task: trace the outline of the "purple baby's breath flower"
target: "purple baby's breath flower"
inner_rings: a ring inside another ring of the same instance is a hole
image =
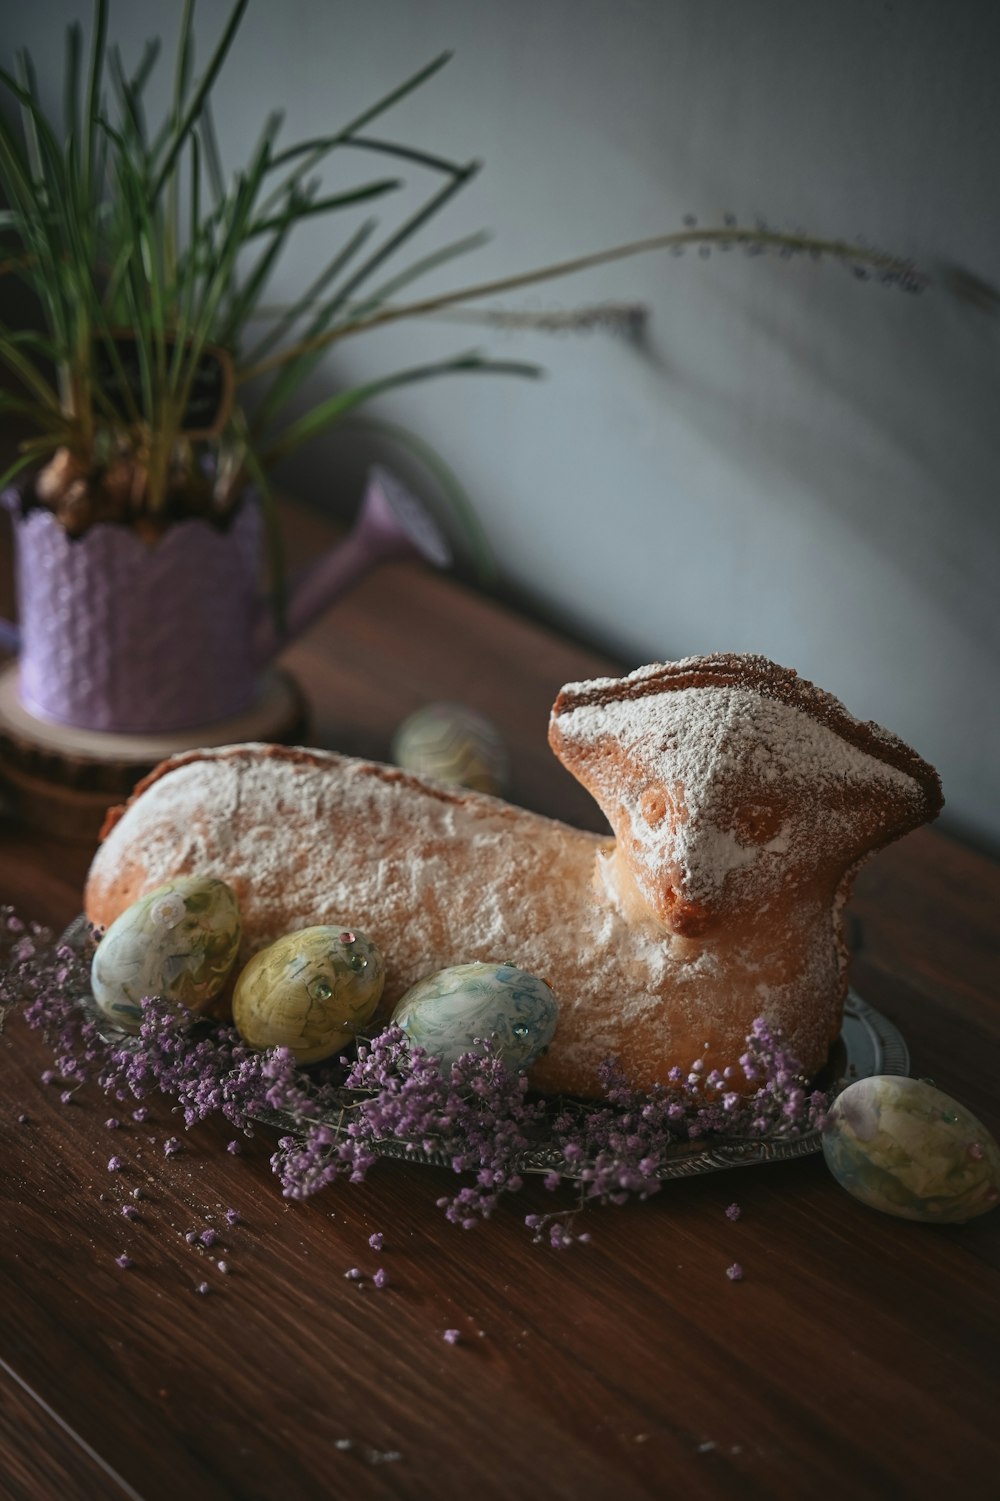
[[[64,1105],[68,1105],[73,1102],[74,1095],[73,1091],[66,1089],[60,1095],[60,1102]]]
[[[206,1280],[196,1285],[195,1289],[196,1293],[203,1296],[209,1294],[210,1290],[210,1285]]]
[[[738,1263],[733,1262],[726,1270],[726,1275],[729,1280],[734,1282],[743,1280],[744,1274],[742,1266]]]
[[[224,1260],[219,1260],[216,1264],[219,1272],[223,1274],[228,1274],[230,1269],[227,1262]]]
[[[45,1069],[40,1076],[41,1082],[46,1085],[52,1085],[58,1081],[58,1076],[54,1070],[50,1069]]]
[[[201,1244],[207,1248],[214,1246],[218,1239],[217,1231],[210,1227],[200,1233],[199,1239]]]
[[[104,1123],[107,1129],[119,1129],[120,1125],[120,1121],[115,1117],[111,1116]]]
[[[377,1231],[369,1235],[368,1244],[374,1251],[379,1252],[383,1249],[384,1237],[383,1232]]]
[[[364,1274],[358,1267],[352,1267],[344,1275],[345,1279],[354,1281],[358,1281],[362,1280]]]
[[[384,1269],[380,1267],[375,1272],[372,1279],[374,1286],[379,1289],[384,1288],[387,1284],[389,1279]]]
[[[199,1237],[198,1232],[194,1230],[189,1230],[184,1237],[187,1244],[192,1246],[198,1243]]]
[[[444,1331],[443,1336],[444,1341],[451,1345],[456,1345],[459,1341],[461,1336],[459,1329],[449,1328]]]
[[[821,1127],[829,1099],[809,1091],[798,1064],[777,1033],[759,1018],[753,1025],[739,1062],[718,1070],[697,1059],[688,1070],[673,1066],[664,1083],[644,1092],[633,1088],[613,1058],[597,1070],[604,1098],[587,1105],[529,1098],[526,1076],[509,1075],[491,1045],[460,1059],[446,1071],[394,1026],[358,1046],[354,1059],[332,1060],[307,1074],[298,1069],[288,1048],[255,1054],[231,1026],[218,1026],[208,1035],[191,1030],[174,1007],[154,998],[143,1000],[140,1033],[128,1050],[107,1045],[73,998],[87,990],[90,962],[35,926],[28,937],[0,908],[0,947],[13,932],[0,967],[0,1009],[21,1004],[27,1025],[45,1032],[57,1066],[43,1076],[49,1081],[72,1080],[59,1097],[68,1105],[77,1086],[96,1081],[112,1098],[141,1100],[156,1090],[170,1099],[188,1127],[215,1112],[246,1133],[263,1109],[281,1109],[293,1124],[279,1141],[271,1163],[287,1198],[304,1198],[340,1178],[360,1183],[377,1159],[379,1142],[392,1137],[415,1154],[432,1149],[451,1163],[461,1182],[437,1201],[451,1223],[469,1228],[490,1217],[503,1196],[521,1189],[523,1155],[541,1140],[551,1143],[555,1160],[572,1169],[577,1208],[524,1218],[533,1237],[560,1249],[586,1240],[571,1228],[574,1216],[588,1204],[618,1204],[659,1191],[658,1171],[672,1149],[688,1141],[765,1136],[793,1138]],[[565,1193],[564,1174],[552,1168],[547,1185]],[[183,1149],[173,1136],[163,1146],[168,1157]],[[132,1113],[135,1122],[145,1121],[148,1108],[142,1103]],[[726,1083],[741,1077],[747,1087],[741,1094]],[[226,1222],[235,1224],[240,1216],[229,1210]]]
[[[233,1155],[240,1155],[242,1150],[240,1142],[236,1139],[232,1139],[227,1144],[227,1152]]]
[[[124,1163],[120,1157],[114,1155],[108,1160],[107,1167],[108,1172],[119,1172],[123,1169]]]
[[[179,1154],[182,1150],[182,1143],[175,1137],[170,1137],[163,1143],[163,1152],[165,1156],[171,1157]]]
[[[741,1216],[741,1208],[738,1203],[733,1202],[726,1208],[725,1213],[726,1217],[732,1221],[738,1220]]]
[[[115,1258],[115,1262],[118,1267],[123,1270],[131,1269],[134,1265],[133,1260],[127,1254],[123,1253]]]
[[[139,1211],[131,1204],[124,1204],[121,1209],[122,1216],[131,1221],[139,1220]]]
[[[239,1223],[241,1218],[239,1211],[233,1208],[228,1208],[225,1212],[225,1218],[230,1225],[235,1225]]]

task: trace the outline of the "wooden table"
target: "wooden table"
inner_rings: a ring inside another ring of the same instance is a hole
[[[951,1229],[912,1225],[867,1211],[837,1188],[818,1158],[671,1183],[649,1203],[592,1213],[592,1244],[561,1253],[533,1243],[521,1219],[553,1202],[536,1184],[486,1226],[467,1233],[448,1225],[435,1205],[449,1174],[385,1163],[360,1187],[341,1186],[305,1203],[284,1202],[267,1164],[273,1138],[263,1129],[238,1157],[225,1151],[233,1130],[208,1123],[187,1134],[179,1157],[163,1156],[163,1138],[178,1126],[164,1101],[143,1125],[106,1126],[112,1107],[94,1086],[65,1104],[39,1077],[51,1061],[40,1038],[15,1019],[0,1042],[0,1496],[208,1501],[212,1498],[605,1498],[842,1496],[884,1498],[994,1493],[1000,1464],[997,1430],[1000,1214]],[[314,743],[383,759],[398,720],[427,698],[461,699],[486,711],[502,729],[514,760],[513,800],[597,828],[595,809],[545,747],[546,712],[560,684],[617,667],[519,619],[452,583],[399,564],[374,575],[288,655],[314,706]],[[880,856],[858,882],[856,988],[904,1030],[918,1075],[931,1075],[997,1129],[999,868],[935,831],[921,831]],[[77,913],[89,852],[5,826],[0,833],[0,900],[58,927]],[[184,1236],[211,1226],[222,1229],[228,1276]],[[305,553],[325,534],[319,522],[298,518],[295,539]],[[380,1264],[391,1279],[382,1291],[343,1275]],[[135,1225],[120,1215],[133,1187],[143,1190]],[[386,1235],[380,1257],[366,1243],[376,1228]],[[136,1266],[122,1273],[114,1259],[126,1249]],[[726,1280],[732,1261],[746,1269],[742,1283]],[[111,1153],[124,1157],[124,1173],[107,1173]],[[724,1213],[734,1199],[743,1207],[735,1224]]]

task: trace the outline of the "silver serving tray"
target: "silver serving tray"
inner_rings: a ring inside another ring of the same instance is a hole
[[[822,1072],[812,1081],[814,1089],[837,1090],[860,1078],[882,1075],[908,1076],[910,1068],[909,1050],[897,1026],[850,989],[846,1000],[841,1031]],[[682,1178],[730,1168],[798,1159],[821,1151],[821,1132],[814,1130],[804,1133],[681,1143],[670,1149],[656,1175],[661,1179]],[[453,1150],[425,1150],[420,1146],[390,1136],[372,1145],[381,1157],[450,1168]],[[557,1170],[563,1178],[577,1177],[580,1166],[568,1166],[557,1146],[542,1143],[524,1153],[516,1166],[521,1173],[545,1174]],[[135,1047],[138,1039],[107,1022],[88,994],[79,1000],[104,1041],[117,1047]],[[289,1112],[263,1111],[255,1117],[260,1123],[285,1132],[296,1132],[301,1126]],[[87,920],[80,916],[66,931],[61,941],[83,952],[91,941]],[[327,1117],[325,1123],[345,1134],[342,1112]],[[345,1104],[354,1102],[356,1095],[344,1090]]]

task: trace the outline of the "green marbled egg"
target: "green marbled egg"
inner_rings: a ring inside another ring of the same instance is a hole
[[[195,1013],[203,1012],[223,990],[237,953],[242,931],[236,896],[228,885],[215,877],[179,877],[144,895],[118,916],[99,942],[92,962],[91,983],[93,997],[102,1015],[126,1031],[137,1032],[141,1021],[140,999],[149,996],[163,997]]]
[[[407,1034],[409,1040],[440,1059],[446,1069],[463,1054],[474,1050],[479,1040],[490,1039],[509,1072],[526,1071],[550,1044],[557,1023],[558,1003],[547,982],[512,965],[479,962],[449,967],[419,981],[398,1001],[391,1020]]]
[[[941,1223],[962,1223],[987,1211],[997,1203],[1000,1190],[1000,1150],[989,1132],[966,1108],[925,1080],[893,1076],[877,1076],[859,1080],[839,1094],[829,1113],[829,1128],[823,1133],[823,1150],[829,1168],[840,1185],[869,1207],[910,1220]]]
[[[341,924],[310,927],[281,937],[250,960],[237,979],[233,999],[234,1022],[245,1041],[255,1048],[288,1047],[300,1064],[314,1063],[329,1057],[350,1042],[375,1011],[383,989],[385,969],[382,953],[368,937]]]

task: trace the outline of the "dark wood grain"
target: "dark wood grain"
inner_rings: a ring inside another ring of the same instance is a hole
[[[342,1186],[301,1205],[283,1201],[267,1163],[274,1139],[264,1129],[234,1157],[228,1127],[210,1122],[184,1135],[184,1152],[167,1159],[161,1143],[179,1124],[161,1100],[142,1125],[90,1086],[67,1103],[39,1078],[51,1060],[42,1040],[15,1019],[0,1040],[0,1356],[7,1373],[1,1496],[139,1495],[145,1498],[497,1498],[805,1497],[834,1490],[864,1499],[990,1493],[1000,1461],[996,1424],[1000,1238],[996,1215],[963,1227],[927,1228],[877,1216],[843,1195],[817,1159],[672,1183],[647,1204],[592,1214],[592,1245],[561,1254],[533,1244],[522,1215],[554,1206],[537,1182],[485,1227],[467,1233],[447,1225],[434,1203],[451,1175],[385,1163],[361,1186]],[[514,765],[513,798],[542,811],[600,828],[600,816],[545,748],[547,709],[561,683],[616,668],[453,585],[399,565],[375,574],[288,655],[312,703],[315,743],[384,758],[398,720],[427,698],[459,698],[485,710],[502,728]],[[915,1064],[996,1126],[1000,868],[929,830],[882,854],[859,881],[857,987],[904,1029]],[[88,852],[7,827],[0,838],[0,899],[58,926],[77,913]],[[344,1279],[347,1269],[383,1266],[391,1279],[383,1290]],[[294,541],[305,554],[326,536],[321,522],[300,519]],[[189,1246],[186,1231],[218,1228],[220,1247]],[[386,1233],[380,1256],[366,1244],[373,1229]],[[741,1262],[745,1281],[729,1283],[724,1269]],[[120,1215],[126,1200],[141,1211],[135,1224]],[[734,1224],[723,1211],[735,1199],[744,1212]],[[111,1152],[124,1158],[124,1172],[107,1172]],[[124,1272],[114,1262],[124,1250],[136,1265]]]

